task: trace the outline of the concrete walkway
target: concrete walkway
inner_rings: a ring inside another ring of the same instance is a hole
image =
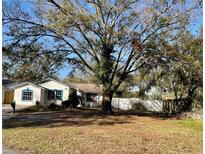
[[[13,111],[13,110],[10,104],[3,104],[2,107],[2,114],[6,114],[14,112]],[[28,108],[28,106],[22,105],[16,105],[16,111],[22,110],[23,109]]]
[[[8,149],[7,147],[3,146],[2,149],[2,154],[26,154],[26,153],[21,151],[12,149]]]
[[[2,107],[2,120],[6,120],[10,118],[15,116],[15,114],[13,114],[13,110],[10,104],[3,104]],[[28,107],[29,106],[16,105],[16,111],[18,111]]]

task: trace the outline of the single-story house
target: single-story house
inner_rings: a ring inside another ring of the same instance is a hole
[[[85,102],[85,106],[94,106],[101,102],[102,98],[102,86],[98,86],[92,83],[69,83],[78,89],[77,94],[77,95],[82,96]]]
[[[89,106],[94,102],[99,101],[100,90],[95,88],[94,84],[76,84],[74,83],[70,84],[64,83],[60,81],[49,78],[39,83],[28,82],[24,82],[19,84],[14,85],[10,88],[13,92],[13,101],[20,105],[34,105],[38,102],[42,105],[46,106],[52,103],[55,103],[60,105],[62,101],[68,100],[70,95],[74,93],[77,95],[83,97],[82,102],[85,106]]]

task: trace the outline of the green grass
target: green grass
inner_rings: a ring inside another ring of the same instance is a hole
[[[187,119],[183,120],[173,120],[172,119],[171,124],[186,128],[190,128],[197,131],[202,131],[203,129],[203,120],[196,120],[190,119]]]

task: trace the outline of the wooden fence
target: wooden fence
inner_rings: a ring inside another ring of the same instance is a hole
[[[186,103],[186,99],[177,99],[179,100],[171,99],[165,99],[167,100],[163,100],[163,111],[164,113],[175,114],[181,111],[181,109]]]

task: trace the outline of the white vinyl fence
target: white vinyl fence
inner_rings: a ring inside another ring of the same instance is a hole
[[[132,110],[147,111],[162,112],[163,110],[163,102],[159,100],[142,100],[138,98],[113,98],[112,101],[112,107],[117,109],[124,110]]]

